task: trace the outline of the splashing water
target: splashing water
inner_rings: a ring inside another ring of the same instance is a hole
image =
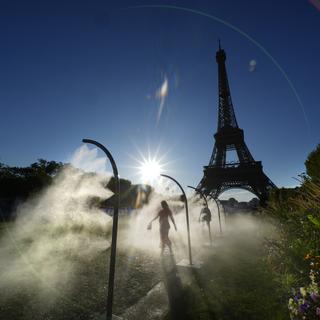
[[[31,306],[41,319],[55,306],[61,306],[68,304],[69,311],[79,310],[80,315],[83,311],[89,314],[105,302],[108,251],[112,219],[101,209],[91,205],[89,199],[93,197],[105,199],[113,194],[105,188],[110,175],[105,169],[105,160],[98,157],[97,150],[83,146],[75,152],[70,162],[74,166],[66,166],[54,179],[52,184],[35,197],[27,201],[17,209],[16,220],[8,224],[7,230],[0,240],[0,287],[7,293],[0,296],[0,306],[13,305],[16,310],[16,296],[27,306]],[[167,181],[162,181],[151,195],[148,203],[128,216],[120,216],[119,222],[117,264],[117,286],[115,302],[119,301],[122,309],[126,307],[126,291],[137,295],[142,294],[141,287],[147,290],[154,280],[161,278],[160,265],[160,244],[159,221],[154,221],[151,230],[147,230],[148,223],[157,215],[162,200],[167,200],[174,217],[178,230],[174,230],[171,222],[169,237],[172,243],[173,254],[177,262],[188,257],[188,247],[185,208],[180,198],[180,191]],[[203,203],[196,198],[189,198],[189,211],[192,253],[195,260],[200,252],[203,257],[213,252],[214,248],[202,250],[204,244],[209,243],[209,237],[207,225],[198,222]],[[247,218],[240,218],[226,230],[222,216],[224,235],[240,233],[246,240],[258,230],[256,222]],[[219,230],[217,210],[214,203],[208,202],[212,215],[211,228],[215,243]],[[88,173],[78,168],[99,172],[99,174]],[[229,245],[231,253],[236,243],[231,242]],[[32,312],[31,308],[26,319],[32,319]],[[92,300],[86,300],[86,292],[91,296]],[[81,303],[73,307],[81,297]],[[61,302],[64,298],[68,303]],[[87,281],[84,285],[78,283]]]
[[[100,174],[87,173],[72,166],[66,166],[54,179],[52,184],[38,195],[18,207],[16,214],[17,218],[7,229],[7,233],[2,238],[0,244],[0,254],[2,263],[0,265],[0,288],[19,288],[36,286],[39,296],[52,291],[60,291],[69,285],[75,267],[73,257],[90,257],[105,249],[109,245],[104,238],[109,229],[111,218],[101,210],[89,204],[88,199],[95,197],[105,199],[110,197],[113,193],[104,187],[108,179],[108,175],[104,168],[105,160],[98,158],[96,150],[89,150],[85,145],[77,150],[71,160],[71,164],[93,171],[97,169]],[[30,272],[35,277],[30,278]]]

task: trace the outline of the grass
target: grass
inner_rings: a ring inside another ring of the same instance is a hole
[[[182,302],[185,307],[185,316],[183,320],[212,320],[216,319],[223,320],[237,319],[256,320],[263,320],[290,319],[287,307],[288,295],[287,289],[281,284],[281,280],[276,278],[273,272],[268,269],[265,259],[265,253],[263,249],[263,240],[262,236],[251,233],[249,238],[247,234],[239,233],[232,233],[228,238],[220,239],[220,246],[214,249],[214,253],[209,254],[206,259],[202,268],[193,272],[191,283],[183,288],[183,293],[184,297]],[[174,318],[170,315],[166,318],[173,320]]]
[[[67,274],[66,282],[64,282],[64,269],[61,270],[61,279],[52,286],[46,286],[46,277],[41,274],[41,266],[36,264],[32,266],[35,272],[31,272],[27,264],[18,266],[23,271],[23,275],[19,274],[19,281],[10,283],[6,285],[0,296],[0,313],[2,319],[19,320],[36,320],[40,319],[53,320],[66,319],[70,320],[93,319],[99,314],[105,312],[109,258],[110,251],[103,250],[98,253],[81,257],[76,252],[65,254],[62,258],[60,252],[56,253],[57,260],[52,256],[54,262],[62,259],[65,264],[72,267],[72,273]],[[119,247],[117,257],[114,304],[114,313],[119,314],[135,303],[151,289],[155,283],[159,282],[161,277],[159,262],[147,254],[140,251],[130,252],[130,257],[124,248]],[[32,242],[27,239],[23,239],[23,243],[1,242],[3,253],[11,262],[19,258],[21,248],[26,251]],[[12,223],[0,224],[0,237],[7,240]],[[65,230],[60,230],[48,235],[54,239],[65,234]],[[86,234],[86,230],[79,228],[77,230],[73,229],[68,232],[82,232]],[[0,283],[6,277],[3,271],[0,275]],[[5,270],[6,266],[4,261],[0,267]],[[7,248],[3,247],[5,243]]]
[[[257,228],[249,233],[245,230],[239,231],[235,228],[228,235],[218,240],[220,245],[205,252],[204,266],[186,277],[179,270],[178,275],[166,274],[162,268],[159,258],[138,250],[129,253],[123,247],[119,246],[116,271],[114,306],[114,314],[122,314],[125,309],[134,304],[142,297],[159,281],[166,278],[171,309],[171,313],[167,315],[167,320],[224,320],[235,319],[258,320],[289,319],[287,308],[288,294],[285,287],[268,268],[265,259],[263,236]],[[62,279],[54,292],[49,287],[45,295],[39,295],[39,280],[33,273],[27,273],[29,286],[18,283],[0,295],[0,312],[4,319],[18,320],[23,319],[27,320],[92,319],[105,311],[107,283],[107,275],[109,254],[105,250],[93,255],[81,257],[75,254],[66,255],[63,259],[68,261],[72,266],[72,273],[68,275],[68,282],[64,283]],[[181,287],[175,288],[177,280],[182,280]],[[3,235],[6,229],[0,224],[0,231]],[[71,232],[85,232],[80,228]],[[126,222],[119,228],[127,228]],[[28,246],[29,242],[22,245]]]

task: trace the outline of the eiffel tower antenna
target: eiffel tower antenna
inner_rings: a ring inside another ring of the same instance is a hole
[[[276,187],[273,183],[264,173],[261,161],[255,161],[244,141],[244,134],[243,130],[239,128],[235,114],[228,80],[225,62],[226,58],[225,50],[221,49],[220,39],[218,39],[219,45],[219,49],[216,53],[216,61],[218,65],[218,90],[219,94],[218,111],[218,122],[217,131],[214,136],[215,142],[212,154],[208,165],[203,168],[204,175],[197,188],[207,195],[217,198],[220,194],[229,189],[236,188],[246,189],[256,195],[260,200],[261,204],[264,204],[268,197],[269,191]],[[228,161],[227,155],[231,150],[236,151],[237,161]]]

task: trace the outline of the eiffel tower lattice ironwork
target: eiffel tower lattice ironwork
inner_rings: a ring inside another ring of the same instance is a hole
[[[272,181],[264,174],[261,161],[255,161],[244,141],[244,132],[238,126],[232,102],[225,63],[226,57],[226,52],[221,48],[219,40],[219,49],[216,54],[216,59],[218,66],[219,96],[218,127],[217,133],[214,135],[215,141],[213,152],[208,166],[204,166],[204,175],[197,188],[207,195],[210,195],[216,198],[223,192],[232,188],[239,188],[248,190],[257,196],[263,204],[266,201],[270,190],[276,187]],[[227,152],[235,150],[238,161],[227,162]]]

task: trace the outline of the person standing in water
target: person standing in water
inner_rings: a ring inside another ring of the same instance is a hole
[[[172,252],[171,243],[171,242],[168,236],[170,227],[169,221],[169,217],[170,218],[177,232],[177,228],[171,211],[166,201],[161,201],[161,204],[162,208],[158,213],[156,217],[151,220],[148,226],[148,229],[151,229],[152,222],[157,219],[159,218],[160,230],[160,240],[161,254],[163,254],[165,246],[166,244],[169,248],[170,252]]]

